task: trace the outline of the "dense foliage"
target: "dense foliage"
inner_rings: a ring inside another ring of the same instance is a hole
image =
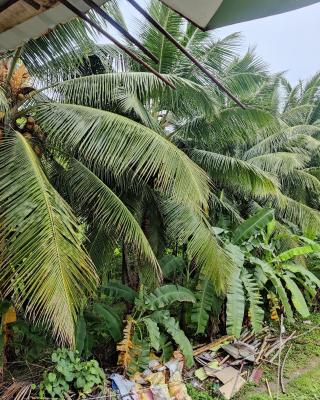
[[[249,107],[243,111],[221,93],[173,46],[146,22],[141,24],[138,34],[141,42],[159,58],[159,64],[152,65],[177,87],[174,91],[156,77],[142,70],[111,44],[96,45],[93,33],[80,21],[74,20],[39,39],[26,43],[18,53],[2,55],[0,70],[0,173],[1,313],[2,317],[1,348],[3,367],[14,361],[46,360],[40,393],[55,396],[71,389],[83,394],[98,390],[103,383],[103,375],[95,361],[82,361],[94,356],[106,368],[118,362],[129,375],[144,367],[151,352],[167,360],[179,346],[188,366],[192,365],[192,341],[203,340],[227,332],[239,337],[243,324],[257,331],[282,312],[290,323],[297,313],[306,318],[319,286],[317,274],[320,222],[319,96],[320,76],[292,87],[282,74],[272,74],[252,50],[242,55],[239,50],[239,35],[235,34],[222,39],[201,31],[156,1],[150,1],[150,12],[182,44]],[[115,3],[109,1],[105,7],[122,23],[126,24]],[[59,344],[77,351],[59,349],[48,362],[48,355]]]

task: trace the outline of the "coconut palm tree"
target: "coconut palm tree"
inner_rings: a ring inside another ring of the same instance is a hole
[[[209,221],[221,208],[239,220],[255,204],[276,206],[279,215],[305,227],[320,228],[319,214],[305,198],[295,199],[289,176],[308,165],[306,150],[298,151],[294,142],[302,132],[312,141],[309,123],[297,125],[294,117],[290,125],[285,119],[279,95],[279,86],[283,80],[281,75],[270,75],[265,65],[250,51],[242,57],[237,56],[238,34],[218,40],[186,23],[177,15],[159,3],[151,2],[149,11],[213,73],[218,73],[225,85],[250,107],[242,111],[224,96],[169,43],[147,24],[141,26],[140,39],[160,60],[154,67],[176,86],[176,91],[166,87],[158,78],[143,71],[122,53],[109,44],[96,46],[91,33],[82,21],[74,20],[39,39],[28,42],[17,55],[23,63],[3,71],[0,96],[2,138],[0,149],[1,177],[1,235],[4,248],[1,281],[2,292],[7,296],[12,293],[15,304],[22,307],[32,319],[46,322],[60,340],[72,344],[75,319],[86,298],[94,293],[97,282],[97,267],[106,264],[106,249],[114,242],[122,245],[126,275],[141,272],[154,282],[162,278],[156,256],[161,254],[160,243],[163,236],[167,242],[183,245],[190,260],[205,274],[213,280],[217,292],[225,290],[232,264],[221,248]],[[27,78],[15,90],[15,74],[23,67]],[[279,139],[291,136],[292,142],[278,147]],[[124,23],[115,7],[111,11]],[[136,277],[127,283],[137,285]]]
[[[236,54],[238,34],[220,40],[214,39],[210,33],[201,31],[164,6],[155,1],[150,3],[149,12],[199,60],[214,74],[218,74],[224,85],[232,92],[236,93],[241,102],[247,105],[247,110],[239,109],[225,96],[216,90],[205,76],[199,71],[171,44],[150,25],[144,23],[140,31],[140,38],[145,46],[154,52],[160,61],[158,67],[155,63],[153,67],[166,74],[173,74],[207,89],[209,94],[209,104],[199,103],[196,95],[190,95],[189,109],[185,109],[180,103],[170,108],[163,97],[144,105],[145,111],[150,117],[143,123],[158,123],[166,136],[181,148],[210,175],[215,187],[211,194],[211,201],[216,208],[225,209],[237,219],[241,218],[241,211],[250,212],[247,205],[243,211],[243,204],[250,205],[271,206],[276,208],[278,218],[289,220],[304,229],[319,231],[320,222],[318,210],[319,184],[315,170],[310,168],[317,155],[319,144],[317,137],[319,133],[318,120],[318,75],[303,87],[302,83],[292,89],[282,74],[270,74],[265,63],[255,55],[254,50],[250,50],[241,57]],[[137,106],[131,101],[131,107],[141,114],[141,105]],[[283,101],[284,90],[287,96]],[[236,207],[240,203],[242,208]]]
[[[99,75],[79,76],[87,73],[88,68],[95,68],[95,53],[91,58],[69,51],[68,44],[75,45],[70,36],[58,55],[53,51],[68,30],[82,32],[78,46],[95,48],[82,23],[74,21],[50,34],[50,46],[46,47],[48,38],[42,38],[28,43],[13,54],[3,55],[0,77],[0,138],[1,222],[0,235],[2,244],[1,285],[2,296],[8,297],[34,321],[45,323],[61,343],[74,345],[74,328],[78,313],[88,297],[93,296],[99,279],[89,250],[99,242],[100,258],[105,257],[104,248],[115,241],[129,247],[148,277],[156,281],[161,281],[161,271],[154,252],[138,219],[139,212],[137,198],[151,199],[162,208],[162,215],[173,235],[181,229],[180,240],[189,242],[189,253],[194,262],[215,282],[217,291],[225,289],[232,263],[221,248],[206,219],[210,189],[208,176],[186,154],[159,132],[158,127],[140,123],[144,120],[132,113],[129,102],[136,99],[131,95],[138,92],[141,98],[153,100],[152,92],[165,99],[173,105],[179,103],[182,94],[191,92],[205,100],[208,96],[207,89],[177,76],[168,77],[179,89],[173,93],[155,76],[139,72],[124,74],[110,72],[110,64],[104,67],[109,72]],[[70,65],[77,67],[74,78],[70,78]]]

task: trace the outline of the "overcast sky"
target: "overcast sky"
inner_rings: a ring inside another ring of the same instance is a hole
[[[320,3],[295,11],[289,13],[231,26],[219,29],[214,32],[219,36],[225,36],[234,32],[242,32],[244,39],[243,45],[245,49],[251,46],[256,46],[257,52],[269,65],[273,72],[288,71],[287,76],[293,85],[300,79],[307,79],[320,70]],[[120,0],[121,8],[126,18],[132,21],[135,15],[127,1]],[[147,0],[138,1],[144,4]]]
[[[256,45],[258,54],[269,64],[271,69],[276,72],[281,71],[288,71],[287,76],[292,83],[296,83],[300,79],[307,79],[320,70],[320,3],[295,11],[289,13],[235,25],[217,30],[216,34],[223,36],[236,31],[242,32],[245,40],[244,45]]]

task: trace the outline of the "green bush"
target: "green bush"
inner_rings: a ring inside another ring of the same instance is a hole
[[[52,370],[46,372],[43,380],[40,386],[39,394],[40,398],[44,398],[49,395],[52,398],[64,399],[64,394],[70,391],[75,392],[81,397],[91,393],[100,386],[102,386],[105,378],[104,372],[103,371],[96,360],[85,361],[81,361],[78,351],[74,352],[64,348],[54,351],[51,358],[54,365]]]

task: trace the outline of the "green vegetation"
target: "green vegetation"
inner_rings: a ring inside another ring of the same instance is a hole
[[[295,321],[294,327],[290,325],[289,329],[295,329],[300,337],[293,341],[285,367],[284,374],[284,378],[286,382],[285,386],[287,391],[286,395],[280,395],[280,399],[309,399],[314,398],[318,384],[317,379],[320,370],[319,363],[320,352],[319,347],[319,334],[320,318],[319,314],[315,313],[310,316],[311,325],[306,324],[301,320]],[[267,389],[264,384],[263,378],[260,388],[253,387],[246,387],[236,399],[243,400],[267,399],[270,395],[267,395]],[[265,370],[264,379],[267,378],[271,385],[273,394],[277,394],[277,367],[265,366]]]
[[[53,369],[45,374],[43,382],[41,382],[39,392],[40,398],[45,398],[48,394],[53,398],[59,398],[63,399],[66,392],[69,392],[72,386],[81,396],[92,393],[94,387],[100,387],[102,388],[105,377],[103,370],[99,366],[97,360],[85,361],[81,361],[78,352],[73,352],[66,349],[59,349],[52,354]]]
[[[320,182],[320,74],[293,88],[282,73],[273,74],[252,50],[240,56],[238,33],[220,39],[191,25],[157,1],[150,1],[149,11],[184,46],[248,106],[244,111],[227,98],[170,43],[145,21],[137,33],[141,42],[159,58],[159,64],[151,64],[177,88],[173,91],[154,75],[145,72],[113,45],[96,43],[96,36],[83,22],[76,19],[23,46],[16,64],[13,52],[0,53],[0,260],[1,367],[4,371],[4,388],[0,388],[1,397],[8,386],[11,397],[10,377],[27,384],[26,392],[54,396],[61,397],[64,391],[75,392],[80,396],[99,392],[104,378],[99,366],[110,369],[116,365],[129,375],[145,367],[151,355],[167,361],[179,347],[189,367],[193,364],[192,346],[227,332],[239,336],[243,327],[257,331],[284,315],[286,324],[311,317],[310,310],[317,308],[319,286]],[[124,20],[115,1],[109,1],[104,7],[125,26]],[[195,398],[207,398],[206,394],[192,393]],[[29,362],[38,367],[30,371]]]

